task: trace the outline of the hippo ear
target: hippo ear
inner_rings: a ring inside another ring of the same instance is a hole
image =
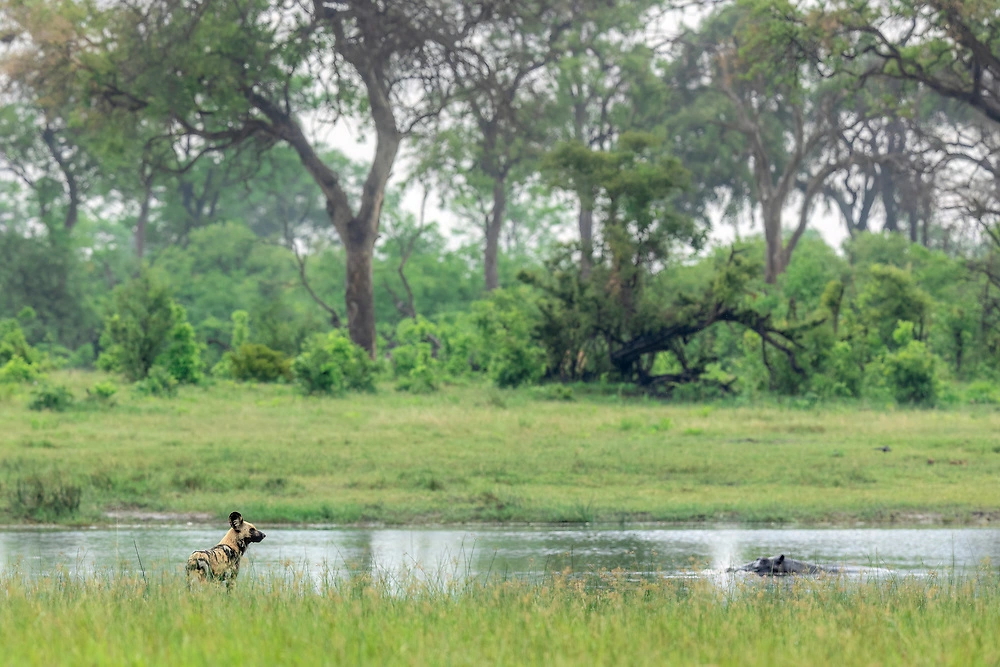
[[[239,531],[243,524],[243,520],[242,516],[239,512],[233,511],[229,517],[229,521],[233,529]]]
[[[781,554],[777,560],[775,561],[775,565],[781,565],[783,562],[785,558],[784,554]]]

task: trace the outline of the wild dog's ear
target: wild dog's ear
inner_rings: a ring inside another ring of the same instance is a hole
[[[233,529],[239,531],[244,523],[242,516],[239,512],[235,511],[229,515],[229,521]]]
[[[782,564],[785,558],[784,554],[781,554],[777,560],[775,561],[775,565],[777,566]]]

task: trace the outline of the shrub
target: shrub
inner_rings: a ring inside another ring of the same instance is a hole
[[[397,379],[397,389],[417,393],[436,391],[439,386],[442,374],[440,361],[434,356],[434,345],[441,346],[437,327],[423,318],[419,318],[415,321],[410,319],[400,322],[396,331],[396,336],[399,343],[392,351],[393,374]]]
[[[857,352],[848,341],[837,341],[830,350],[826,363],[826,372],[817,378],[816,384],[818,389],[822,393],[836,396],[857,398],[861,396],[864,377],[864,367],[859,361]]]
[[[31,382],[38,378],[39,374],[37,366],[31,364],[23,358],[19,356],[14,356],[0,368],[0,384],[6,383],[10,384],[27,382]]]
[[[857,299],[861,322],[871,331],[877,334],[881,342],[891,348],[900,344],[892,345],[895,339],[894,332],[899,321],[911,322],[911,338],[921,340],[925,335],[925,325],[931,309],[932,301],[929,295],[918,287],[911,272],[895,267],[876,264],[870,267],[870,280]]]
[[[171,397],[176,395],[178,382],[176,378],[168,371],[163,367],[158,365],[152,367],[148,372],[146,378],[140,381],[135,384],[135,389],[140,395],[150,396]]]
[[[1000,404],[1000,388],[990,382],[982,381],[977,381],[969,384],[965,392],[965,398],[968,403],[975,404],[982,404],[991,405]]]
[[[31,382],[39,377],[41,356],[37,351],[28,344],[18,321],[13,319],[0,320],[0,383],[12,383]]]
[[[374,380],[373,376],[375,365],[364,349],[356,345],[340,330],[334,330],[326,334],[317,334],[307,340],[300,355],[293,361],[293,370],[296,380],[306,394],[323,393],[341,394],[347,390],[366,391],[374,391]]]
[[[38,363],[38,353],[29,345],[17,320],[11,319],[0,320],[0,365],[5,364],[14,358],[20,358],[30,364]]]
[[[474,318],[481,341],[480,353],[485,357],[487,373],[498,387],[514,387],[536,383],[545,373],[546,353],[532,338],[533,325],[529,313],[525,308],[524,295],[514,291],[496,290],[491,294],[490,298],[473,304]]]
[[[109,381],[97,382],[92,388],[87,389],[88,400],[100,406],[110,407],[116,404],[116,400],[115,396],[118,390],[115,384]]]
[[[196,340],[194,329],[187,320],[186,312],[184,308],[178,304],[171,302],[172,319],[173,325],[167,340],[167,347],[159,361],[178,382],[183,383],[195,384],[202,379],[202,363],[200,355],[200,347]]]
[[[231,319],[233,323],[233,327],[230,345],[232,349],[237,349],[249,341],[249,314],[244,310],[236,310],[231,315]]]
[[[43,383],[33,390],[31,394],[31,400],[28,405],[29,409],[37,411],[46,410],[50,410],[60,412],[64,411],[72,405],[74,401],[73,395],[69,388],[63,385],[54,385],[47,383]]]
[[[141,380],[147,376],[157,359],[170,341],[175,326],[175,309],[166,287],[155,281],[148,272],[144,271],[138,277],[116,289],[113,296],[113,312],[105,321],[105,328],[101,338],[101,345],[104,350],[98,359],[98,366],[105,370],[121,372],[131,381]]]
[[[84,343],[69,355],[66,361],[66,365],[71,368],[86,369],[93,368],[96,357],[93,345],[89,343]]]
[[[244,381],[275,382],[281,379],[291,381],[293,377],[291,369],[291,360],[283,354],[264,345],[252,343],[244,343],[237,348],[227,354],[229,375],[235,379]]]
[[[923,342],[913,339],[913,323],[900,321],[892,337],[899,348],[894,352],[886,354],[884,361],[884,370],[888,384],[898,402],[932,405],[936,402],[941,387],[938,372],[938,358],[926,346]]]

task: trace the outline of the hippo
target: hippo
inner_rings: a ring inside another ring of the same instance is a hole
[[[775,575],[780,576],[798,574],[817,574],[836,571],[824,567],[787,558],[782,554],[776,557],[761,557],[752,562],[737,568],[731,568],[731,571],[743,571],[752,572],[762,576],[769,575]]]

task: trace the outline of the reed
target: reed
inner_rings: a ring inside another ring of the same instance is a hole
[[[10,573],[0,576],[0,638],[5,664],[271,665],[276,664],[648,664],[793,665],[812,664],[996,664],[1000,657],[1000,577],[985,569],[969,577],[893,578],[866,582],[843,578],[766,581],[754,579],[719,586],[703,580],[628,581],[622,573],[608,573],[589,581],[555,577],[542,585],[515,581],[429,586],[416,581],[392,588],[363,577],[317,583],[295,575],[240,579],[231,591],[212,585],[189,588],[180,576],[164,575],[148,580],[120,574],[77,579],[61,573],[33,579]]]

